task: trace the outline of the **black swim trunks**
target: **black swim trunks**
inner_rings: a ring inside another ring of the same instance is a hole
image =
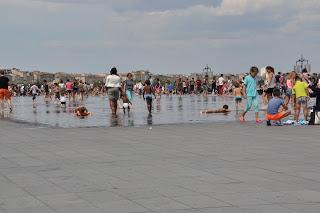
[[[274,88],[269,88],[263,92],[267,93],[265,94],[272,95],[273,94]]]

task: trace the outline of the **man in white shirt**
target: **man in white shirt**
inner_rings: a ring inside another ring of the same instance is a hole
[[[223,95],[223,88],[225,80],[224,81],[223,74],[221,74],[221,75],[218,79],[218,89],[219,95]]]
[[[30,91],[32,95],[33,105],[35,105],[35,101],[37,96],[38,96],[39,93],[41,93],[41,91],[36,84],[33,84],[33,86],[31,86]]]

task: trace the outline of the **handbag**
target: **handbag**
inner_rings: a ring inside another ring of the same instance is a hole
[[[320,111],[316,110],[315,107],[314,107],[311,112],[311,118],[309,122],[309,125],[320,125]]]

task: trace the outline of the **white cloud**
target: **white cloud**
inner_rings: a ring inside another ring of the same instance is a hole
[[[290,48],[291,54],[298,54],[310,46],[309,50],[315,52],[320,48],[315,41],[319,41],[320,27],[320,0],[223,0],[218,4],[219,0],[0,0],[0,10],[4,4],[11,6],[10,11],[18,10],[14,18],[2,19],[2,25],[7,26],[6,31],[13,29],[24,36],[22,43],[30,41],[39,44],[46,54],[46,48],[53,49],[58,52],[64,50],[79,53],[92,51],[92,56],[98,60],[95,49],[102,55],[112,52],[109,58],[118,53],[121,60],[123,55],[129,54],[124,61],[148,57],[152,60],[151,55],[145,52],[152,51],[158,57],[165,57],[173,52],[183,61],[189,50],[189,60],[186,56],[187,64],[191,62],[190,58],[194,57],[193,52],[197,52],[200,56],[202,52],[210,53],[215,52],[217,57],[224,55],[227,59],[232,53],[239,62],[246,63],[251,63],[251,58],[258,58],[264,48],[270,48],[276,46],[273,54],[275,58],[289,57],[285,50]],[[58,10],[59,14],[47,14],[47,10]],[[272,54],[264,55],[269,60]],[[11,42],[10,46],[14,46],[16,42]],[[130,51],[134,51],[134,56],[130,55]],[[89,51],[76,51],[80,49]],[[5,15],[6,9],[2,9]],[[148,63],[144,61],[139,64]],[[30,17],[30,12],[34,14]],[[9,39],[1,39],[5,41]]]
[[[61,5],[57,3],[53,2],[49,2],[38,0],[0,0],[0,5],[13,6],[19,7],[36,8],[42,8],[53,9],[57,9],[62,6]]]
[[[54,40],[52,41],[47,41],[42,43],[43,48],[44,47],[55,48],[60,48],[79,49],[100,49],[114,47],[115,45],[115,44],[111,42],[97,41],[62,41]]]

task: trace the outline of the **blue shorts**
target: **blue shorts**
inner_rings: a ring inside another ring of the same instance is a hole
[[[291,97],[292,95],[292,89],[287,89],[286,94],[286,96]]]
[[[235,96],[235,101],[237,102],[241,102],[242,101],[242,97],[241,96],[237,96],[236,98]]]
[[[152,102],[152,95],[150,94],[146,94],[145,97],[146,101],[148,102]]]

